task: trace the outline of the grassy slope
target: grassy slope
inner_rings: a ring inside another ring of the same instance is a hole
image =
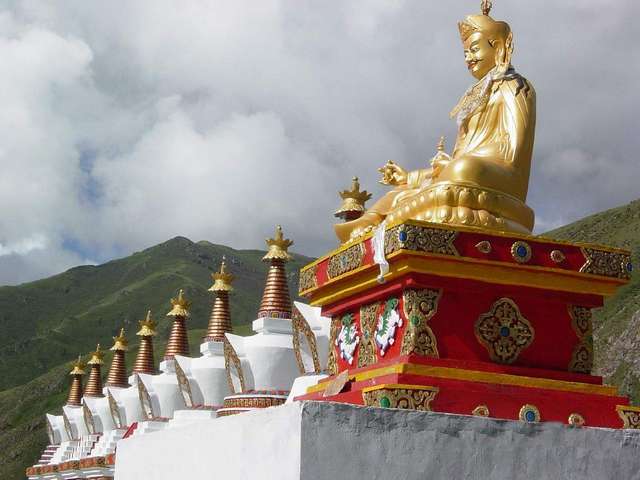
[[[616,295],[605,302],[605,306],[595,313],[594,324],[595,366],[598,373],[604,375],[609,383],[620,386],[622,392],[631,396],[635,404],[640,403],[640,381],[638,376],[640,370],[640,277],[636,270],[629,285],[620,289]],[[640,199],[629,204],[596,214],[564,227],[547,233],[545,236],[553,238],[596,243],[626,248],[632,251],[632,262],[637,267],[640,263]]]
[[[122,326],[126,327],[129,338],[148,308],[154,310],[161,334],[168,331],[169,324],[164,315],[170,308],[169,300],[183,287],[188,298],[193,301],[192,317],[188,328],[206,328],[211,299],[207,289],[211,283],[210,274],[218,267],[222,256],[226,255],[230,270],[236,275],[235,292],[232,301],[234,322],[240,324],[247,323],[254,319],[264,284],[266,265],[261,261],[262,251],[240,251],[204,242],[195,243],[179,237],[128,257],[97,266],[78,267],[56,276],[20,286],[0,288],[0,391],[26,382],[49,370],[52,365],[57,365],[93,348],[98,341],[106,345]],[[297,272],[309,259],[296,255],[288,268],[291,284],[297,286]]]
[[[192,353],[196,356],[210,313],[211,297],[207,290],[211,283],[210,274],[217,269],[222,256],[226,256],[229,269],[236,276],[231,304],[235,333],[250,334],[249,322],[255,319],[264,284],[266,265],[261,261],[264,251],[240,251],[206,242],[194,243],[185,238],[177,238],[130,256],[100,266],[78,267],[56,276],[20,286],[0,288],[0,336],[3,340],[0,349],[0,479],[24,479],[24,469],[36,460],[47,441],[44,426],[44,412],[58,412],[65,401],[68,388],[69,359],[93,349],[99,340],[105,348],[111,345],[111,338],[124,324],[131,344],[138,345],[134,335],[138,321],[150,307],[156,314],[160,332],[156,340],[156,359],[162,356],[170,324],[164,315],[170,308],[169,300],[180,288],[184,288],[188,299],[193,301],[189,335]],[[297,271],[312,259],[296,255],[288,268],[291,291],[297,292]],[[134,348],[129,354],[129,366],[135,353]]]

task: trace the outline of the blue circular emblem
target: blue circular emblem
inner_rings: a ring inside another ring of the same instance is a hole
[[[519,245],[516,250],[517,255],[522,258],[526,257],[528,252],[526,247],[522,245]]]
[[[507,337],[510,335],[510,331],[509,327],[505,326],[502,326],[499,331],[499,334],[503,337]]]
[[[536,420],[536,415],[534,411],[530,410],[528,410],[525,414],[525,418],[527,422],[535,422]]]
[[[408,236],[406,232],[404,231],[400,231],[398,235],[398,237],[401,242],[405,242],[407,240]]]

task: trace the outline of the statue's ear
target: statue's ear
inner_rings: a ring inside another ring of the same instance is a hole
[[[497,57],[497,65],[502,68],[506,71],[511,63],[511,59],[513,51],[513,37],[512,32],[509,32],[503,44],[498,48]]]

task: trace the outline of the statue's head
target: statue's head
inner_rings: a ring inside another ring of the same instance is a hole
[[[460,33],[463,43],[466,63],[471,74],[477,79],[481,79],[496,66],[503,72],[509,68],[513,49],[511,29],[506,22],[496,21],[489,16],[488,12],[480,15],[470,15],[458,24]]]

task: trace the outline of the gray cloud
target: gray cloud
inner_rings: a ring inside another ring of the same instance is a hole
[[[0,11],[0,136],[0,282],[14,283],[50,274],[89,258],[104,260],[180,235],[239,247],[260,247],[275,223],[282,223],[299,251],[315,256],[335,246],[331,225],[339,191],[357,174],[365,188],[381,194],[376,168],[390,158],[416,169],[431,157],[440,134],[453,141],[456,127],[447,114],[471,80],[465,69],[455,22],[478,9],[478,2],[436,2],[377,0],[335,2],[263,1],[206,2],[136,1],[91,2],[72,0],[55,3],[31,0],[11,3]],[[515,2],[495,1],[494,17],[508,19],[515,33],[515,67],[533,82],[538,94],[538,129],[529,203],[538,213],[539,231],[637,197],[636,87],[640,60],[633,41],[640,7],[632,0],[611,3],[602,0]],[[14,247],[41,238],[43,248],[17,251]]]

